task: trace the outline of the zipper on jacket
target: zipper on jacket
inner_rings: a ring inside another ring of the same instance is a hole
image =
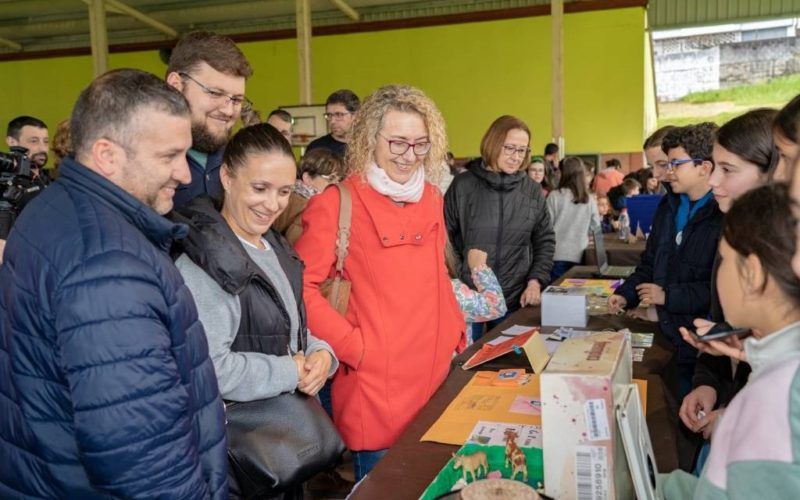
[[[501,274],[500,269],[502,260],[502,243],[504,220],[504,200],[503,202],[504,195],[503,184],[504,178],[502,172],[500,175],[500,188],[498,192],[499,196],[499,225],[498,229],[494,265],[494,271],[499,279]]]

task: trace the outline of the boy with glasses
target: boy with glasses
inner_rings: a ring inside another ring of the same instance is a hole
[[[326,111],[324,115],[327,122],[330,133],[311,142],[306,149],[307,152],[319,148],[323,148],[329,150],[341,158],[344,158],[355,113],[360,108],[360,102],[358,96],[350,90],[342,89],[331,94],[326,101]]]
[[[192,146],[187,155],[192,181],[177,188],[174,198],[175,209],[181,207],[197,196],[207,194],[215,198],[221,198],[222,190],[219,175],[223,151],[234,125],[242,113],[252,109],[252,104],[245,95],[245,82],[252,74],[252,70],[246,58],[230,38],[210,32],[199,31],[186,34],[172,51],[167,71],[166,82],[181,92],[188,102],[191,110],[192,128]]]
[[[678,327],[693,329],[692,318],[706,316],[710,307],[710,283],[723,217],[711,193],[708,180],[713,169],[712,152],[716,127],[712,122],[672,129],[663,139],[662,148],[668,159],[664,181],[668,181],[667,192],[654,217],[651,233],[637,269],[609,300],[609,312],[635,308],[640,305],[655,306],[660,330],[675,347],[676,355],[673,360],[677,368],[676,386],[671,387],[680,399],[689,392],[697,351],[683,341]]]

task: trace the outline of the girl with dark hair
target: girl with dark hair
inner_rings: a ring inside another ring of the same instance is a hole
[[[217,208],[209,197],[197,197],[179,211],[174,217],[190,227],[189,236],[181,241],[176,264],[197,306],[199,318],[204,327],[221,394],[227,400],[243,402],[269,398],[297,390],[314,397],[338,366],[332,347],[308,332],[303,297],[303,264],[283,237],[270,227],[288,203],[296,178],[296,165],[288,141],[270,125],[255,125],[240,130],[226,146],[220,174],[224,197],[221,207]]]
[[[782,161],[774,145],[770,126],[777,114],[777,110],[764,108],[751,111],[731,120],[718,129],[712,155],[715,166],[709,180],[709,184],[722,212],[727,213],[736,199],[745,193],[767,183],[771,175]],[[683,422],[691,431],[702,433],[706,441],[710,438],[715,422],[733,397],[746,384],[751,368],[746,364],[731,365],[729,360],[701,353],[698,359],[692,382],[692,390],[683,400],[679,414]],[[715,280],[712,275],[711,320],[695,319],[695,325],[704,328],[725,320],[719,301]],[[701,468],[709,448],[706,444],[701,450],[697,463]],[[714,277],[720,262],[717,258],[714,268]]]
[[[471,283],[470,271],[466,263],[469,249],[478,248],[488,253],[490,264],[501,283],[509,312],[513,312],[522,307],[539,304],[542,288],[549,283],[555,244],[551,221],[545,206],[545,199],[540,185],[531,180],[525,172],[530,160],[530,132],[523,120],[510,116],[502,116],[492,123],[481,141],[481,160],[470,164],[468,172],[456,177],[445,196],[445,220],[449,236],[457,256],[461,260],[460,279],[466,283]],[[579,175],[583,184],[583,171]]]
[[[791,176],[788,170],[789,165],[800,155],[800,127],[797,126],[800,121],[800,94],[794,98],[778,112],[774,119],[772,129],[774,142],[779,152],[782,161],[773,173],[772,177],[777,181],[788,181]]]
[[[596,199],[589,192],[586,176],[586,169],[582,160],[577,157],[568,157],[563,162],[561,179],[558,189],[549,194],[546,203],[555,234],[556,242],[553,268],[550,277],[553,282],[574,266],[580,263],[583,253],[588,245],[588,235],[600,222]]]
[[[708,460],[699,478],[682,471],[675,471],[665,478],[663,491],[666,499],[777,498],[795,498],[800,490],[800,453],[796,445],[800,437],[800,417],[796,410],[800,400],[800,280],[791,268],[796,251],[796,219],[792,215],[792,203],[786,185],[779,184],[760,187],[741,196],[729,210],[720,244],[721,263],[716,280],[725,316],[733,326],[750,330],[753,334],[742,342],[731,338],[727,341],[694,342],[702,351],[731,354],[737,361],[750,363],[752,373],[746,385],[731,402],[716,426]],[[691,339],[688,330],[681,328],[684,339]]]

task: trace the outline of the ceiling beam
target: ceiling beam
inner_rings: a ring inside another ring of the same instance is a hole
[[[89,7],[90,33],[92,55],[94,76],[97,77],[105,73],[108,67],[108,43],[105,4],[104,0],[89,0]]]
[[[21,51],[23,46],[16,42],[4,38],[0,38],[0,45],[3,45],[17,51]]]
[[[329,0],[335,6],[343,13],[348,17],[354,21],[359,21],[360,17],[359,13],[349,5],[343,0]]]
[[[104,0],[108,10],[116,13],[120,13],[129,16],[158,31],[172,38],[178,38],[178,32],[171,27],[117,0]],[[92,0],[83,0],[85,3],[89,4]]]

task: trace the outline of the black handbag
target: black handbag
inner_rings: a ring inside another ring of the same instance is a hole
[[[339,463],[346,448],[333,423],[316,398],[297,392],[285,393],[272,398],[247,402],[226,402],[227,438],[229,464],[237,482],[240,494],[245,498],[252,498],[276,495],[301,484],[315,475]]]

